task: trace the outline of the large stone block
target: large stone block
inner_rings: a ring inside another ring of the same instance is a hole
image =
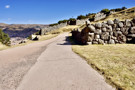
[[[125,20],[125,24],[127,27],[131,27],[131,23],[130,20],[126,19],[128,20]]]
[[[112,30],[112,26],[108,26],[106,27],[108,32],[111,32]]]
[[[130,35],[131,34],[135,34],[135,27],[131,27],[129,30]]]
[[[95,35],[95,39],[100,39],[100,35]]]
[[[115,44],[115,41],[112,39],[110,39],[109,42],[109,44]]]
[[[101,32],[106,32],[107,30],[105,27],[101,29],[103,31]]]
[[[119,22],[118,25],[121,29],[124,25],[122,22]]]
[[[114,23],[117,24],[119,23],[119,19],[114,19]]]
[[[90,25],[88,26],[91,32],[94,32],[96,30],[94,26],[92,25]]]
[[[100,35],[102,32],[102,30],[98,29],[97,30],[96,29],[94,33]]]
[[[101,35],[101,39],[105,40],[109,40],[109,32],[103,32]]]
[[[108,19],[107,24],[112,25],[115,23],[111,20],[109,20]]]
[[[95,26],[96,28],[100,29],[102,27],[102,23],[96,23]]]

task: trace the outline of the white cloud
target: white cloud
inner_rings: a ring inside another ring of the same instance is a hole
[[[6,9],[10,8],[10,5],[6,5],[5,8],[8,8]]]

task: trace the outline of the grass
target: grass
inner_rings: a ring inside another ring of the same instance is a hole
[[[135,45],[131,44],[132,45],[125,44],[121,44],[123,45],[90,45],[86,46],[74,45],[72,47],[73,51],[81,56],[87,60],[88,64],[89,64],[94,68],[100,72],[100,73],[104,75],[107,81],[113,85],[115,85],[118,90],[135,90]]]
[[[135,18],[135,7],[131,8],[128,9],[124,10],[123,10],[119,12],[114,13],[110,15],[104,19],[98,21],[92,22],[90,23],[96,24],[94,23],[101,22],[109,20],[113,20],[117,18],[118,19],[122,21],[127,20],[125,19],[133,20],[131,19]]]

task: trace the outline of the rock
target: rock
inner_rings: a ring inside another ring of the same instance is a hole
[[[106,28],[102,28],[102,31],[105,32],[108,30]]]
[[[109,35],[113,36],[113,32],[109,32]]]
[[[112,39],[110,39],[109,42],[109,44],[115,44],[115,41]]]
[[[120,35],[117,37],[118,41],[120,41],[124,43],[126,43],[126,39],[127,41],[126,36],[122,35]]]
[[[131,24],[129,20],[127,20],[129,19],[125,20],[125,24],[127,27],[131,27]]]
[[[119,35],[122,35],[122,32],[121,31],[117,31],[118,36]]]
[[[97,29],[97,31],[96,29],[94,33],[99,35],[103,32],[99,29]]]
[[[135,25],[135,18],[133,18],[132,21]]]
[[[95,35],[95,39],[99,39],[100,37],[100,35]]]
[[[130,35],[131,34],[135,34],[135,27],[131,27],[129,30]]]
[[[111,32],[112,30],[112,26],[108,26],[106,27],[108,32]]]
[[[100,29],[102,27],[102,23],[99,23],[95,24],[96,28]]]
[[[98,43],[104,45],[104,41],[100,39],[99,38]]]
[[[118,25],[121,29],[124,25],[122,22],[119,22]]]
[[[98,42],[97,41],[93,41],[92,44],[98,44]]]
[[[94,26],[92,25],[90,25],[88,26],[92,33],[93,32],[96,30]]]
[[[130,38],[135,38],[135,34],[128,34],[127,37]]]
[[[105,23],[103,23],[102,26],[102,28],[106,28],[108,25]]]
[[[111,20],[109,20],[108,19],[107,24],[112,25],[115,23]]]
[[[109,40],[109,33],[107,32],[103,32],[101,35],[101,39],[104,40]]]
[[[118,31],[122,30],[120,28],[116,28],[117,32]]]
[[[117,24],[119,23],[119,19],[114,19],[114,23]]]
[[[92,42],[87,42],[88,45],[92,45]]]

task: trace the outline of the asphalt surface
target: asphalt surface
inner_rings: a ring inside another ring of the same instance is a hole
[[[48,44],[46,48],[38,58],[36,63],[28,72],[24,77],[21,82],[17,90],[114,90],[114,88],[105,82],[105,79],[100,74],[87,64],[88,63],[72,51],[71,46],[71,45],[66,38],[67,38],[68,34],[69,33],[65,33],[60,35],[50,44],[49,45]]]

